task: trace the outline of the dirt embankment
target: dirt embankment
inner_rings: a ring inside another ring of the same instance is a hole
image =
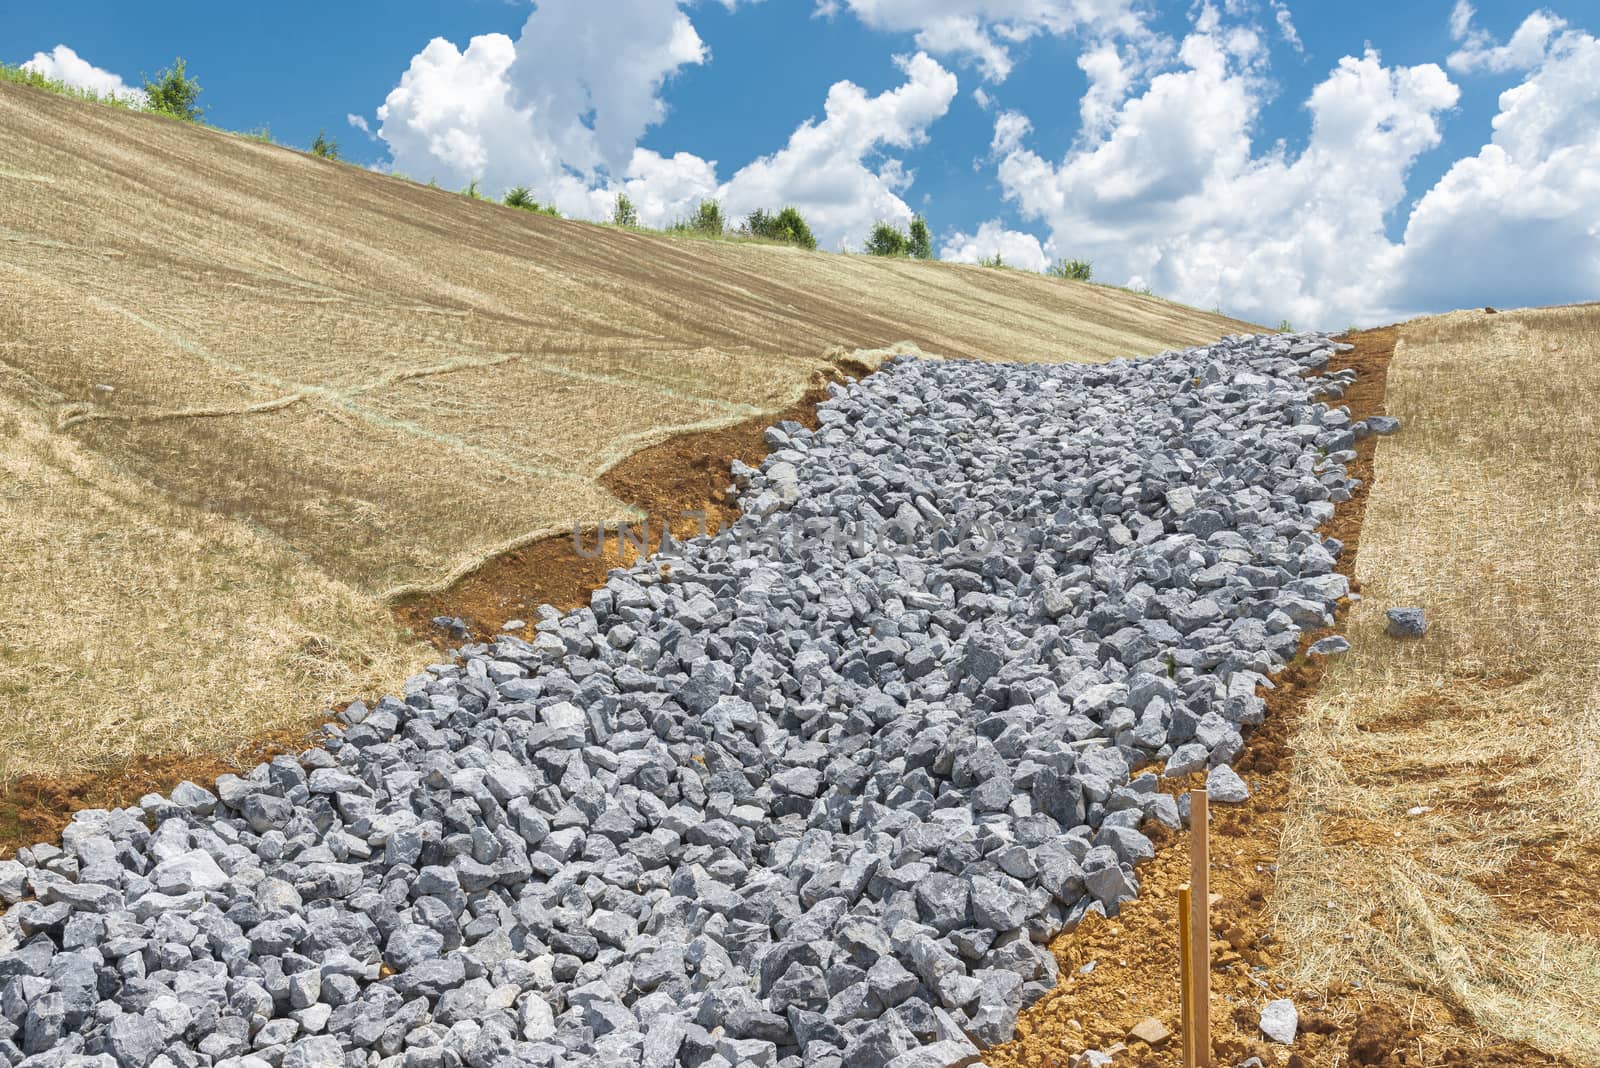
[[[756,467],[769,450],[763,436],[767,428],[788,420],[815,430],[817,405],[828,397],[829,384],[864,377],[871,368],[845,360],[834,374],[820,378],[797,403],[778,413],[715,430],[685,434],[633,454],[601,476],[606,489],[641,514],[627,526],[636,538],[648,532],[650,546],[659,546],[664,530],[677,540],[717,531],[740,516],[732,493],[730,468],[735,459]],[[553,535],[497,556],[447,589],[405,598],[393,605],[397,617],[419,635],[441,647],[452,644],[446,632],[431,623],[436,616],[459,618],[467,624],[474,638],[482,641],[498,633],[505,622],[521,618],[530,628],[537,619],[536,609],[544,603],[565,611],[588,603],[591,592],[603,584],[610,569],[630,565],[638,556],[633,543],[623,542],[616,525],[608,525],[602,551],[595,521],[574,520],[574,530]]]
[[[1323,674],[1325,662],[1302,651],[1327,630],[1304,636],[1301,656],[1273,680],[1278,688],[1266,694],[1268,714],[1235,766],[1253,791],[1250,800],[1238,806],[1213,805],[1211,888],[1221,898],[1212,908],[1213,1063],[1233,1066],[1255,1055],[1265,1066],[1289,1068],[1393,1068],[1447,1065],[1459,1068],[1516,1068],[1565,1064],[1528,1046],[1495,1041],[1459,1018],[1445,1028],[1394,997],[1348,986],[1301,990],[1277,973],[1293,949],[1275,938],[1274,892],[1280,834],[1291,799],[1294,728]],[[1089,919],[1051,945],[1061,969],[1061,984],[1020,1019],[1017,1039],[984,1054],[991,1068],[1066,1068],[1081,1051],[1126,1045],[1112,1063],[1143,1068],[1181,1067],[1177,890],[1189,880],[1187,836],[1168,833],[1157,837],[1157,858],[1139,870],[1140,896],[1111,920]],[[1387,369],[1397,335],[1393,327],[1348,336],[1356,351],[1336,358],[1331,367],[1356,367],[1359,378],[1343,399],[1356,419],[1382,413]],[[1363,484],[1323,530],[1346,544],[1337,566],[1359,593],[1354,571],[1378,438],[1364,438],[1349,469]],[[1300,1013],[1300,1038],[1289,1048],[1267,1042],[1257,1029],[1260,1009],[1270,999],[1292,997]],[[1172,1036],[1155,1048],[1129,1037],[1131,1029],[1151,1016],[1162,1022]],[[1168,784],[1174,794],[1202,784],[1203,775]]]

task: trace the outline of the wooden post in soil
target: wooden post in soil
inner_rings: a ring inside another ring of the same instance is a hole
[[[1178,926],[1180,946],[1180,1028],[1182,1036],[1183,1050],[1182,1068],[1194,1068],[1195,1034],[1191,993],[1193,982],[1192,940],[1189,936],[1191,901],[1191,890],[1186,884],[1178,889]]]
[[[1208,793],[1204,788],[1190,791],[1191,863],[1188,922],[1188,933],[1192,986],[1189,992],[1190,1015],[1193,1026],[1193,1068],[1211,1068],[1210,1022],[1210,982],[1209,842]]]

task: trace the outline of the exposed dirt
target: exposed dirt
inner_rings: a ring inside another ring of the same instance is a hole
[[[1266,694],[1268,714],[1236,766],[1253,791],[1247,804],[1212,806],[1212,976],[1213,1064],[1234,1065],[1254,1056],[1269,1068],[1444,1066],[1480,1068],[1567,1064],[1530,1047],[1496,1041],[1460,1017],[1441,1017],[1438,1006],[1404,1003],[1354,987],[1320,990],[1294,989],[1274,972],[1288,949],[1274,940],[1272,900],[1280,831],[1290,798],[1293,728],[1323,671],[1324,661],[1303,656],[1303,649],[1328,631],[1305,635],[1301,656],[1275,678],[1276,689]],[[1139,871],[1140,896],[1112,920],[1091,918],[1051,945],[1061,968],[1061,984],[1020,1018],[1017,1039],[983,1055],[992,1068],[1066,1068],[1075,1056],[1088,1049],[1114,1052],[1114,1064],[1174,1068],[1181,1065],[1177,891],[1190,878],[1186,835],[1167,834],[1156,838],[1157,857]],[[1346,337],[1357,350],[1335,360],[1333,367],[1356,367],[1360,377],[1343,399],[1356,419],[1383,412],[1385,379],[1397,332],[1392,327]],[[1367,493],[1372,477],[1375,438],[1360,442],[1350,472],[1363,483],[1323,530],[1346,543],[1337,568],[1352,581]],[[1258,1032],[1259,1010],[1269,999],[1292,997],[1300,1013],[1300,1035],[1291,1048],[1270,1043]],[[1156,1049],[1130,1037],[1132,1028],[1151,1016],[1161,1021],[1172,1035]],[[1202,783],[1198,775],[1168,787],[1177,793]],[[1379,832],[1366,826],[1349,829],[1355,837]]]
[[[779,422],[792,421],[816,429],[816,405],[828,397],[828,383],[862,377],[870,369],[846,362],[835,377],[819,380],[798,403],[780,412],[712,431],[684,434],[634,454],[610,469],[600,480],[611,493],[646,516],[627,525],[636,538],[648,533],[651,547],[659,545],[664,529],[677,539],[717,531],[740,515],[731,495],[730,467],[735,459],[757,466],[768,451],[762,433]],[[444,648],[457,643],[431,622],[435,616],[458,617],[468,624],[474,638],[485,639],[499,633],[504,622],[520,618],[531,626],[542,603],[566,610],[588,603],[591,591],[603,584],[610,569],[632,563],[639,555],[633,543],[624,543],[612,527],[600,552],[595,522],[582,522],[572,531],[550,536],[494,558],[444,591],[405,598],[394,605],[396,616],[424,639]]]
[[[244,770],[284,752],[298,752],[312,745],[317,725],[307,725],[304,729],[284,730],[256,739],[228,755],[158,754],[133,760],[99,773],[68,777],[24,776],[0,787],[0,860],[12,855],[17,847],[57,840],[74,813],[82,809],[127,807],[136,804],[141,797],[151,792],[166,793],[184,779],[208,786],[222,774]]]
[[[1494,898],[1502,913],[1524,924],[1554,932],[1600,934],[1600,916],[1595,907],[1595,876],[1600,870],[1600,851],[1584,846],[1569,847],[1564,843],[1521,846],[1503,870],[1472,881]]]

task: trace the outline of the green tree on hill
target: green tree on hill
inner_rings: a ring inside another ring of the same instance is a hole
[[[339,160],[339,147],[337,142],[326,137],[324,129],[319,131],[310,148],[310,153],[317,157],[330,160]]]
[[[816,240],[808,225],[797,209],[787,205],[775,215],[758,208],[747,215],[744,230],[752,236],[788,243],[810,250],[816,249]]]
[[[890,223],[881,221],[874,225],[865,246],[865,250],[869,255],[891,257],[905,256],[909,253],[910,242],[906,233]]]
[[[1085,282],[1090,281],[1093,267],[1089,261],[1062,259],[1055,264],[1047,268],[1046,273],[1052,277]]]
[[[559,217],[559,212],[551,205],[543,205],[533,197],[529,188],[523,185],[518,185],[506,191],[501,202],[507,206],[537,214]]]
[[[930,231],[924,218],[920,213],[915,215],[910,225],[907,243],[907,254],[917,260],[931,260],[933,256]]]
[[[188,121],[198,121],[203,111],[196,101],[202,90],[198,82],[186,74],[186,61],[178,56],[171,67],[160,71],[155,79],[146,79],[142,85],[147,98],[147,109]]]
[[[613,225],[631,228],[638,226],[638,216],[636,208],[630,198],[624,193],[618,193],[615,199],[612,219]]]
[[[705,234],[719,236],[724,233],[726,226],[719,202],[715,199],[709,199],[699,203],[689,223],[688,229]]]

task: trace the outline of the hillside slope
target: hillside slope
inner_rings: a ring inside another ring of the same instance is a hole
[[[121,500],[160,499],[140,514],[170,516],[186,531],[228,523],[230,534],[201,539],[204,553],[289,560],[374,604],[399,587],[429,585],[518,538],[630,512],[598,479],[627,454],[682,430],[723,426],[782,409],[815,383],[829,352],[909,342],[946,357],[1100,360],[1204,342],[1250,325],[1119,290],[983,268],[801,252],[783,247],[677,238],[541,217],[189,124],[0,84],[0,383],[24,432],[0,436],[0,449],[34,448],[37,466],[58,446],[92,457],[96,492]],[[231,690],[193,665],[220,650],[209,638],[165,650],[143,642],[138,710],[101,644],[122,642],[114,627],[90,636],[70,622],[72,606],[92,597],[108,620],[120,617],[105,583],[79,592],[63,576],[118,572],[127,598],[157,589],[175,630],[211,634],[238,589],[263,587],[228,568],[197,569],[191,583],[140,583],[152,551],[186,554],[161,566],[178,575],[194,540],[141,534],[138,551],[118,558],[130,539],[54,537],[67,513],[48,507],[39,483],[8,500],[34,533],[0,532],[10,592],[0,597],[0,699],[25,691],[23,711],[92,695],[116,751],[131,752],[147,717],[198,715],[224,703]],[[358,658],[310,675],[334,681],[259,701],[250,721],[274,723],[290,705],[331,698],[370,670],[369,641]],[[0,760],[79,765],[57,734],[48,746],[0,736]],[[345,645],[318,633],[312,646],[337,659]],[[160,738],[181,747],[187,735],[168,724]],[[283,632],[306,626],[286,614]]]
[[[1461,311],[1402,324],[1389,373],[1386,406],[1403,428],[1380,445],[1356,570],[1362,595],[1346,621],[1351,651],[1333,665],[1292,738],[1296,800],[1284,833],[1276,937],[1296,950],[1295,984],[1387,991],[1402,1000],[1413,1025],[1455,1034],[1467,1020],[1493,1034],[1525,1042],[1578,1064],[1600,1065],[1600,916],[1594,906],[1600,849],[1600,575],[1594,559],[1600,540],[1600,421],[1591,398],[1600,386],[1600,304],[1500,312]],[[1430,626],[1421,640],[1401,642],[1385,634],[1387,608],[1421,606]]]

